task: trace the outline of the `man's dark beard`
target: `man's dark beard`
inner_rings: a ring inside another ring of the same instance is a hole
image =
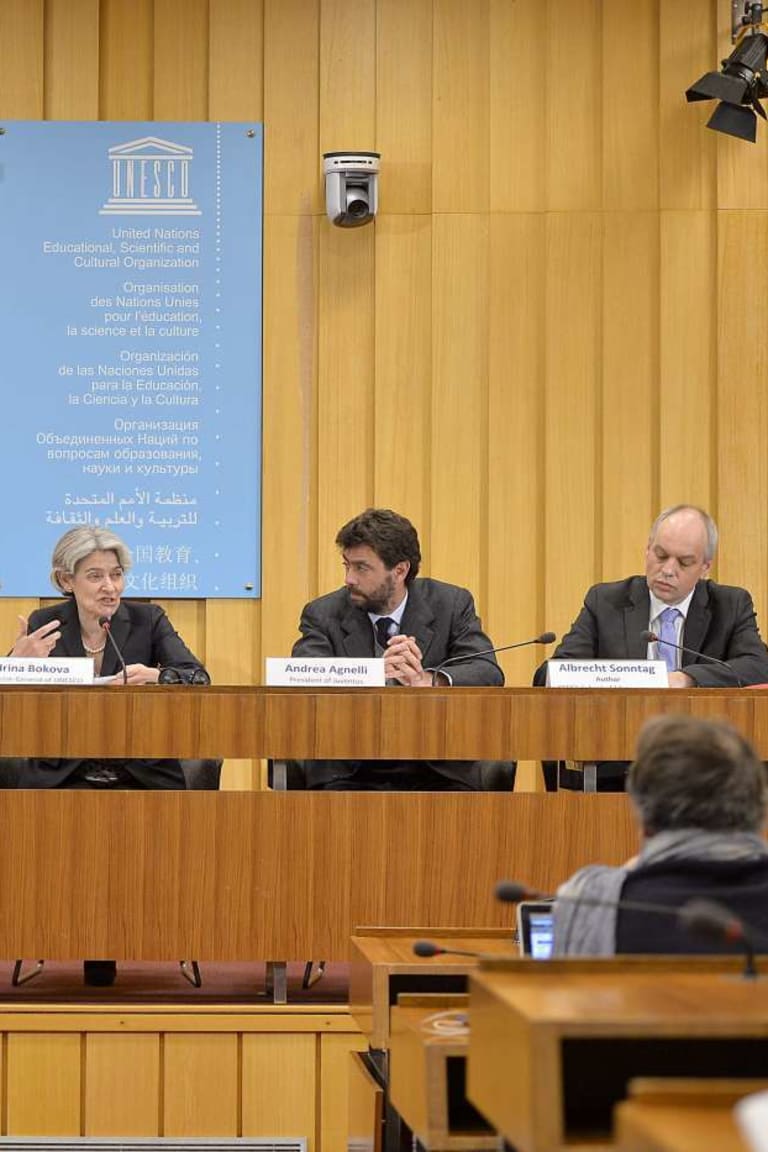
[[[390,575],[372,594],[368,595],[356,591],[354,597],[350,589],[349,594],[351,601],[354,605],[369,613],[376,615],[382,615],[387,612],[394,590],[394,578]]]

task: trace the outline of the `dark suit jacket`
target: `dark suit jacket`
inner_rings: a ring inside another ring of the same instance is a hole
[[[690,653],[682,653],[681,669],[700,687],[733,687],[768,682],[768,651],[759,634],[752,600],[747,590],[706,580],[697,584],[686,618],[681,644],[728,664],[727,668]],[[645,576],[634,576],[622,581],[594,585],[588,592],[581,612],[554,653],[553,658],[643,659],[647,653],[647,642],[641,634],[649,628],[650,598]],[[533,683],[540,686],[546,682],[545,662],[537,670]]]
[[[422,654],[422,663],[425,669],[434,669],[447,659],[481,652],[494,647],[482,629],[471,594],[465,589],[428,578],[416,578],[409,587],[408,598],[400,629],[401,634],[414,636]],[[342,588],[307,604],[303,610],[299,626],[302,637],[294,644],[293,657],[374,657],[374,634],[367,612],[351,603],[346,589]],[[505,680],[494,655],[468,660],[447,669],[454,684],[464,686],[502,686]]]
[[[429,578],[417,578],[409,585],[407,602],[400,628],[401,633],[414,636],[422,653],[422,666],[433,669],[449,658],[479,653],[492,647],[491,641],[483,631],[470,593],[465,589]],[[373,657],[375,653],[373,630],[367,612],[351,603],[346,589],[342,588],[307,604],[303,610],[299,626],[301,637],[293,646],[293,657]],[[503,673],[493,654],[468,660],[447,669],[454,684],[462,686],[503,686]],[[353,775],[355,761],[314,761],[305,768],[309,783],[315,784]],[[448,777],[472,782],[479,786],[479,770],[463,761],[430,762],[434,769]]]
[[[151,667],[172,667],[191,671],[202,666],[175,631],[164,611],[157,605],[122,600],[112,618],[111,625],[112,635],[127,664],[141,663]],[[61,636],[51,654],[55,656],[85,657],[75,601],[69,598],[57,604],[32,612],[27,629],[31,632],[53,618],[61,621]],[[118,762],[148,788],[185,788],[184,777],[178,760],[132,760]],[[19,785],[23,788],[57,787],[84,761],[78,760],[39,760],[27,760]],[[116,653],[108,642],[103,656],[101,675],[115,675],[122,671]]]

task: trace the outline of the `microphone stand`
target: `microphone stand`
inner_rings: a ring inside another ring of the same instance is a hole
[[[127,685],[128,680],[126,663],[120,650],[111,632],[111,622],[110,618],[106,616],[99,617],[99,623],[106,635],[108,641],[111,645],[117,657],[121,667],[124,685]]]
[[[432,674],[432,687],[438,686],[438,677],[444,668],[457,664],[481,658],[498,653],[536,644],[547,644],[554,643],[557,638],[555,633],[545,632],[535,638],[503,646],[485,649],[478,652],[467,653],[446,659],[435,668],[431,670]]]

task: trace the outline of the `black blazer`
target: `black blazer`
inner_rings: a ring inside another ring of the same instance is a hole
[[[400,632],[414,636],[422,653],[422,663],[425,668],[435,668],[448,658],[473,654],[492,648],[491,640],[483,631],[470,593],[466,589],[429,578],[417,578],[410,584]],[[293,657],[372,657],[374,653],[374,634],[367,612],[351,603],[347,590],[343,588],[306,604],[299,625],[302,636],[293,646]],[[494,655],[468,660],[447,669],[454,684],[464,686],[503,686],[503,673]]]
[[[681,668],[699,687],[735,687],[768,682],[768,651],[759,634],[753,602],[747,590],[704,580],[697,583],[686,618],[681,643],[692,649],[728,663],[727,668],[690,653],[683,653]],[[649,628],[650,596],[645,576],[634,576],[625,580],[595,585],[588,591],[581,612],[553,654],[553,658],[644,659],[647,654],[647,643],[642,634]],[[537,670],[533,683],[540,686],[547,680],[545,662]]]
[[[173,667],[191,672],[203,667],[177,634],[163,609],[156,605],[123,599],[112,617],[111,626],[112,635],[127,664],[141,663],[151,667]],[[32,632],[50,620],[61,620],[61,636],[50,655],[77,657],[85,657],[75,599],[69,598],[57,604],[32,612],[28,622],[28,630]],[[148,788],[185,788],[184,777],[178,760],[142,760],[133,759],[118,762]],[[29,759],[22,773],[19,788],[57,787],[81,764],[83,760],[65,760]],[[116,654],[109,642],[103,654],[101,676],[116,675],[122,670]]]

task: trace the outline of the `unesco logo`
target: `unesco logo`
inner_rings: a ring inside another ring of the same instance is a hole
[[[154,137],[144,138],[109,148],[108,155],[112,174],[111,195],[100,210],[101,215],[202,215],[190,194],[190,168],[194,157],[192,148]]]

